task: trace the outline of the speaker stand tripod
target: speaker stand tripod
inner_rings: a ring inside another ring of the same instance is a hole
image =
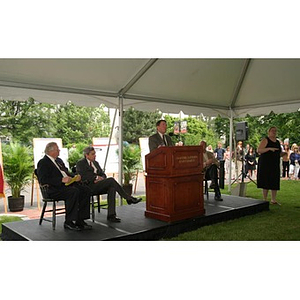
[[[242,178],[242,180],[239,187],[239,196],[245,196],[245,186],[244,179],[247,178],[256,185],[258,184],[245,172],[245,164],[244,153],[244,149],[242,148],[243,153],[242,156],[242,170],[240,174],[238,176],[231,184],[232,186],[241,176]]]
[[[257,183],[247,174],[246,173],[244,169],[244,162],[243,164],[242,171],[239,175],[231,184],[232,186],[242,175],[242,181],[240,182],[244,183],[244,179],[247,178],[252,182],[257,185]]]

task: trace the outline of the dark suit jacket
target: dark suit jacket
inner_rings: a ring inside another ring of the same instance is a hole
[[[66,188],[63,182],[62,181],[63,176],[59,169],[55,166],[53,162],[46,155],[38,162],[37,169],[37,174],[40,184],[45,185],[43,184],[48,184],[49,186],[49,192],[62,188],[62,189]]]
[[[48,156],[45,155],[38,163],[37,169],[37,173],[38,179],[41,185],[48,184],[49,186],[47,190],[48,195],[54,199],[65,200],[66,216],[66,220],[71,221],[75,221],[87,219],[90,217],[90,195],[91,191],[87,186],[79,184],[78,182],[74,182],[72,185],[66,186],[62,181],[63,176],[59,169],[55,165]],[[63,171],[70,175],[62,160],[58,160],[58,165],[62,164]]]
[[[150,152],[162,145],[164,145],[164,144],[163,140],[159,134],[160,133],[157,133],[149,137],[149,146]],[[166,140],[167,142],[167,146],[173,146],[173,143],[170,137],[171,136],[165,135]]]
[[[96,180],[97,175],[102,177],[105,178],[107,177],[97,161],[92,162],[97,169],[97,174],[94,173],[94,168],[88,164],[88,162],[86,158],[82,158],[82,159],[78,161],[76,165],[76,169],[77,173],[81,175],[81,178],[83,182],[88,182],[86,183],[90,184],[94,183],[95,178]]]

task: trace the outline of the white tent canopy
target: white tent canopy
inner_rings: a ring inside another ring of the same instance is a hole
[[[230,148],[232,149],[233,118],[248,115],[261,115],[274,111],[275,113],[297,111],[300,107],[300,59],[0,59],[0,99],[13,100],[25,100],[31,97],[40,102],[59,103],[63,104],[70,100],[77,105],[90,106],[97,106],[103,103],[110,107],[118,108],[120,113],[120,137],[122,137],[122,122],[123,110],[131,106],[139,110],[153,111],[158,108],[161,112],[176,113],[182,111],[186,114],[196,115],[201,113],[207,116],[226,116],[230,118]],[[119,156],[122,161],[122,138],[119,138]],[[119,163],[119,181],[122,181],[122,164]]]
[[[78,105],[91,106],[97,106],[102,103],[110,107],[118,108],[120,96],[122,100],[124,109],[132,106],[139,110],[153,110],[158,109],[164,112],[177,113],[181,111],[187,114],[201,114],[215,116],[219,114],[225,116],[241,117],[247,114],[253,115],[268,114],[272,109],[275,113],[296,111],[300,106],[300,59],[0,59],[0,98],[14,100],[25,100],[31,97],[40,102],[59,103],[65,103],[69,100]]]

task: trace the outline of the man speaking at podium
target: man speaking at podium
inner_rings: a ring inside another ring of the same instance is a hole
[[[165,134],[167,129],[167,124],[165,120],[160,120],[156,122],[157,133],[149,137],[149,146],[150,152],[157,148],[164,146],[173,146],[173,141],[172,143],[171,137]]]

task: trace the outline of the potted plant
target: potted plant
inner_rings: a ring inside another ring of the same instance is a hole
[[[141,167],[141,151],[138,145],[130,144],[126,143],[128,144],[124,144],[123,149],[123,179],[124,179],[123,183],[123,187],[128,194],[131,195],[132,193],[132,181],[136,178],[136,174],[137,170]]]
[[[4,177],[8,186],[10,187],[12,196],[8,196],[8,203],[10,211],[22,211],[24,207],[24,195],[21,195],[21,193],[28,184],[30,183],[34,169],[33,162],[33,157],[31,149],[18,143],[13,143],[13,142],[8,145],[3,146],[3,159]]]

